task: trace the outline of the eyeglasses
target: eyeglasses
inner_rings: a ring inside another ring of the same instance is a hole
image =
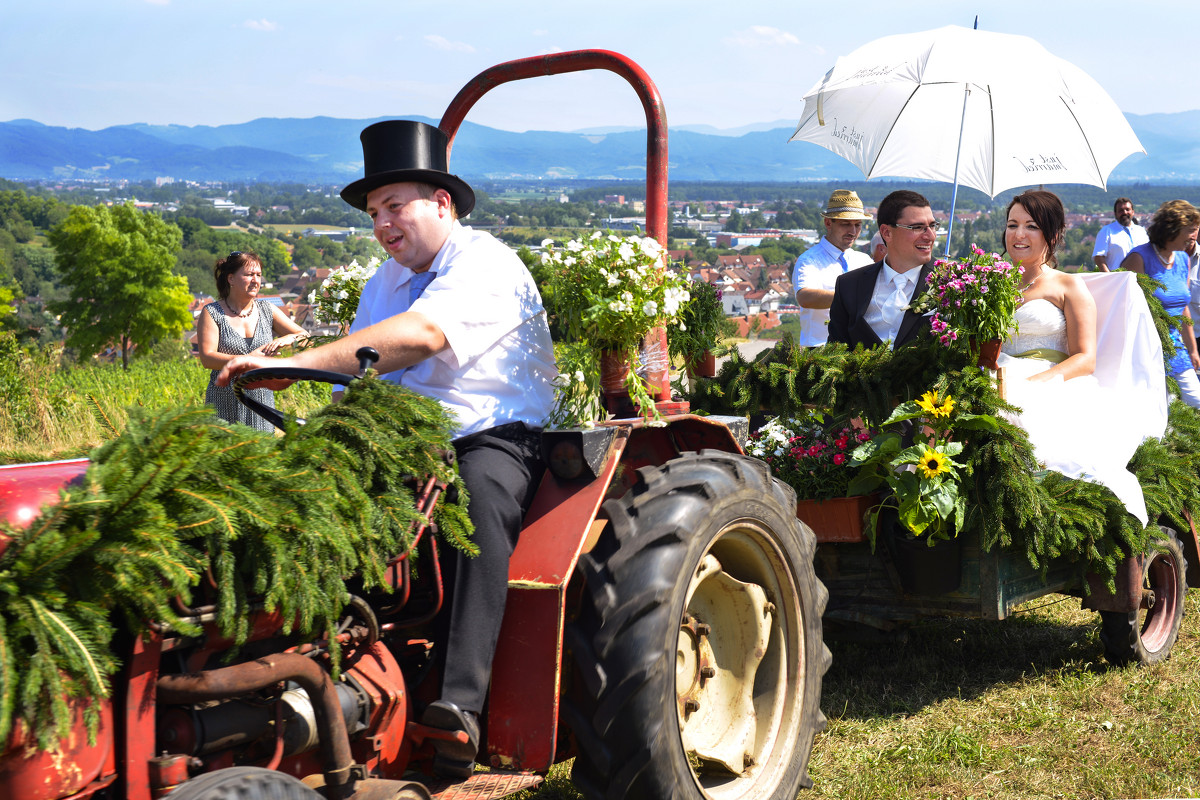
[[[940,234],[942,229],[936,224],[914,224],[910,225],[896,224],[892,224],[892,227],[905,229],[919,234],[928,231],[932,232],[936,235]]]
[[[237,257],[245,255],[245,253],[241,251],[232,251],[227,257],[227,259],[231,259]]]

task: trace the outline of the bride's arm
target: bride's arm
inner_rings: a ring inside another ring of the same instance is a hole
[[[1068,358],[1050,369],[1030,377],[1030,382],[1044,382],[1060,376],[1064,380],[1094,374],[1096,359],[1096,334],[1097,314],[1094,299],[1081,278],[1075,275],[1063,275],[1063,309],[1066,320],[1068,347]]]

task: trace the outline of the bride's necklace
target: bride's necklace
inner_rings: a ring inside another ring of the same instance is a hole
[[[255,309],[256,304],[253,299],[252,299],[242,312],[235,312],[227,300],[222,301],[227,312],[232,316],[243,318],[249,317]]]
[[[1040,278],[1046,273],[1047,269],[1044,265],[1039,272],[1029,283],[1022,287],[1019,287],[1019,291],[1023,294],[1041,279]]]

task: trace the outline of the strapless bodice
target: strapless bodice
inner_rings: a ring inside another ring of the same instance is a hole
[[[1002,352],[1012,355],[1016,355],[1038,349],[1045,349],[1068,353],[1068,344],[1065,315],[1063,311],[1048,300],[1036,299],[1022,304],[1016,311],[1014,316],[1018,326],[1017,332],[1003,342]]]

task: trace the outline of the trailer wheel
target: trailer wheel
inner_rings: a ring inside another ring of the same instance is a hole
[[[322,800],[323,796],[293,776],[278,771],[255,767],[231,767],[202,774],[181,784],[169,794],[173,800]]]
[[[1187,563],[1181,543],[1173,530],[1160,526],[1162,538],[1154,541],[1156,549],[1149,554],[1143,564],[1142,607],[1132,612],[1100,612],[1102,618],[1101,639],[1104,645],[1106,658],[1112,663],[1121,665],[1132,662],[1155,664],[1167,659],[1178,635],[1184,610]]]
[[[741,798],[793,800],[801,787],[812,786],[806,772],[814,737],[826,724],[819,707],[822,677],[831,660],[822,640],[821,617],[828,594],[813,572],[814,536],[795,516],[795,492],[771,477],[764,463],[741,455],[708,450],[639,470],[639,480],[624,498],[604,503],[609,523],[592,551],[581,558],[580,570],[586,582],[579,616],[567,634],[584,691],[566,708],[578,748],[571,779],[588,799]]]

